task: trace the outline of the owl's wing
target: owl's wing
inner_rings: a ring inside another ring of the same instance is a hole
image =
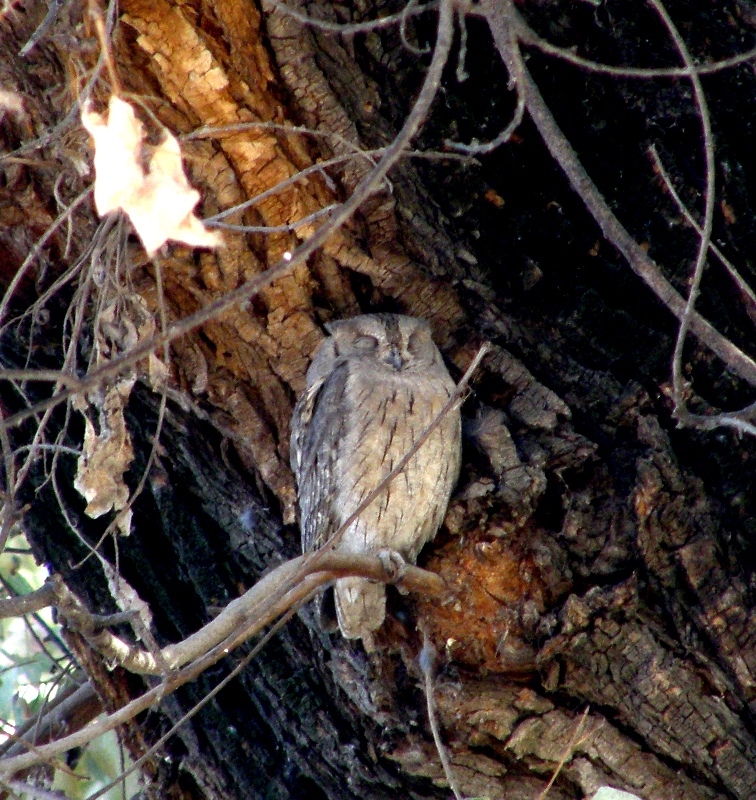
[[[321,546],[336,529],[333,505],[338,477],[336,469],[343,445],[346,424],[345,387],[348,376],[348,366],[344,363],[337,365],[329,374],[309,386],[298,402],[292,420],[291,451],[291,464],[297,480],[303,553]]]

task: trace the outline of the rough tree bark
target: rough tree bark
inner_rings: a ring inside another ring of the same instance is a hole
[[[451,796],[430,734],[418,658],[423,627],[439,653],[435,693],[444,738],[464,796],[535,800],[564,756],[550,800],[586,797],[606,783],[650,800],[756,797],[756,649],[753,443],[732,434],[675,430],[667,393],[676,323],[604,241],[526,119],[513,141],[475,162],[405,160],[350,224],[309,260],[242,305],[172,343],[165,417],[145,486],[135,503],[131,536],[105,540],[102,550],[151,609],[158,643],[177,641],[195,630],[272,566],[299,553],[293,481],[288,465],[289,416],[324,321],[370,310],[396,310],[427,318],[448,361],[460,375],[483,339],[494,344],[463,411],[467,423],[463,473],[442,531],[420,560],[453,589],[448,603],[389,594],[392,611],[377,655],[318,629],[307,610],[281,630],[236,680],[179,731],[146,766],[150,797],[241,798],[438,798]],[[185,160],[205,217],[255,195],[320,159],[389,144],[410,108],[427,60],[406,47],[396,26],[348,38],[309,30],[277,10],[263,11],[250,0],[122,0],[112,46],[121,86],[176,134],[252,121],[306,125],[322,137],[285,134],[271,127],[184,141]],[[592,74],[532,51],[528,63],[553,112],[619,216],[683,292],[697,243],[652,171],[645,147],[655,142],[677,185],[695,209],[703,185],[700,128],[686,79],[633,80]],[[287,231],[267,235],[226,233],[226,247],[215,253],[172,245],[148,261],[134,240],[124,240],[117,299],[104,278],[89,293],[81,353],[91,351],[94,310],[117,302],[120,323],[139,328],[139,314],[160,320],[158,269],[169,322],[180,319],[260,273],[300,240]],[[49,32],[24,58],[18,55],[46,9],[16,8],[0,22],[0,87],[23,96],[25,114],[6,114],[0,130],[6,152],[55,129],[95,63],[99,49],[85,8],[67,2]],[[56,214],[90,183],[88,138],[74,120],[39,148],[5,159],[0,207],[0,277],[5,287]],[[34,552],[98,614],[115,611],[104,575],[72,528],[95,544],[106,524],[88,518],[73,486],[74,460],[61,455],[49,480],[50,458],[39,459],[16,501]],[[719,188],[715,238],[751,276],[756,78],[748,64],[703,79],[715,120]],[[603,62],[641,66],[678,66],[680,59],[655,15],[644,4],[528,1],[520,8],[539,35]],[[452,62],[418,147],[441,149],[445,140],[493,139],[515,108],[506,74],[483,23],[469,20],[462,83]],[[669,10],[696,58],[714,60],[754,46],[751,2],[712,3],[669,2]],[[234,219],[247,224],[285,225],[349,195],[370,165],[355,159],[329,177],[316,172]],[[48,313],[3,330],[3,367],[57,367],[63,315],[87,273],[87,266],[48,301]],[[29,307],[93,240],[97,219],[86,204],[71,229],[56,232],[14,297],[13,314]],[[205,695],[242,656],[237,652],[131,725],[123,736],[135,756]],[[700,306],[718,328],[753,353],[752,311],[712,260]],[[133,491],[146,468],[158,425],[160,398],[141,373],[125,413],[136,457],[126,478]],[[734,407],[749,394],[702,348],[690,344],[684,358],[696,391],[716,407]],[[108,709],[143,690],[142,681],[106,665],[71,639]],[[312,3],[306,12],[334,21],[366,20],[403,6],[368,1],[350,4]],[[82,446],[81,414],[57,409],[47,438],[68,426],[64,444]],[[432,44],[436,14],[426,13],[407,27],[414,46]],[[6,417],[24,403],[6,382],[1,393]],[[9,432],[16,448],[33,436],[32,419]],[[29,384],[32,400],[44,396],[44,384]],[[108,98],[101,80],[94,96]]]

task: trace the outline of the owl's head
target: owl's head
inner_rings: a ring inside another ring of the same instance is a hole
[[[325,324],[331,336],[327,341],[333,349],[333,356],[340,358],[358,359],[373,366],[378,370],[390,373],[409,372],[421,372],[442,363],[442,357],[432,338],[429,324],[426,320],[390,313],[364,315]]]

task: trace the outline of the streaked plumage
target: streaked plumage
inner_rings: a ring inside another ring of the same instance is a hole
[[[306,551],[322,545],[400,459],[446,403],[455,387],[424,320],[393,314],[369,314],[326,325],[331,336],[321,344],[308,371],[306,389],[296,407],[292,421],[291,462],[297,479],[303,547]],[[448,500],[459,473],[461,440],[459,409],[449,413],[404,469],[345,532],[337,547],[343,551],[375,553],[387,547],[396,551],[413,563],[424,544],[434,537],[444,517]],[[344,636],[372,641],[372,633],[385,619],[385,586],[359,578],[347,578],[336,581],[335,598],[339,626]]]

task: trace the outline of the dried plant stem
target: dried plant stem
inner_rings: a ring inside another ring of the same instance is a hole
[[[435,657],[435,653],[427,632],[423,630],[423,647],[419,659],[420,666],[423,674],[428,717],[435,746],[447,781],[456,800],[464,800],[455,777],[447,751],[442,741],[439,723],[437,717],[434,694],[433,677]]]
[[[579,743],[579,739],[589,713],[590,707],[586,707],[580,718],[566,747],[559,762],[556,767],[548,783],[536,800],[544,800],[567,761],[572,757],[575,748]]]

